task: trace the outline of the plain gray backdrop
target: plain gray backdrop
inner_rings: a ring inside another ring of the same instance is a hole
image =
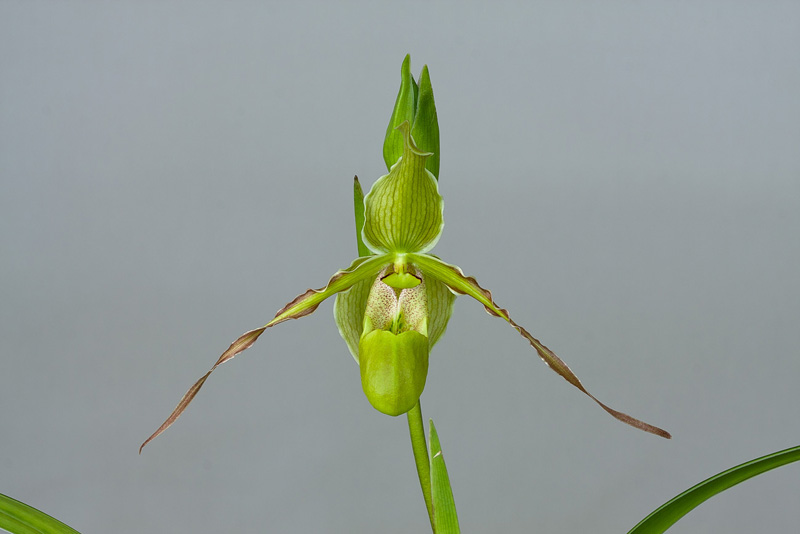
[[[357,173],[367,189],[385,170],[380,150],[407,52],[415,75],[428,63],[436,97],[442,139],[440,189],[445,200],[445,232],[434,252],[478,279],[517,320],[561,356],[600,400],[673,432],[670,442],[619,424],[542,364],[525,340],[466,296],[458,298],[447,334],[433,352],[422,411],[437,423],[464,532],[624,533],[668,498],[730,465],[798,444],[800,281],[800,4],[793,2],[365,2],[361,3],[35,2],[0,2],[0,491],[41,508],[86,534],[156,532],[405,533],[429,530],[404,419],[373,411],[360,389],[358,369],[338,334],[329,300],[314,315],[270,329],[254,347],[217,371],[179,422],[137,456],[138,445],[164,420],[184,392],[240,333],[268,322],[276,310],[309,287],[319,287],[355,257],[351,182]],[[745,483],[703,505],[675,526],[674,533],[790,532],[799,524],[800,466],[792,465]]]

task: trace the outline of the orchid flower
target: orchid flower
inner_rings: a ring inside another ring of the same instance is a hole
[[[357,176],[354,183],[354,194],[359,257],[348,267],[335,273],[325,287],[306,291],[287,304],[264,326],[244,333],[225,350],[210,370],[191,387],[168,418],[142,445],[140,449],[171,426],[183,412],[215,369],[250,347],[267,329],[290,319],[297,319],[313,313],[322,302],[336,294],[334,315],[341,335],[359,366],[363,390],[372,407],[394,417],[415,408],[425,386],[430,351],[444,333],[457,295],[468,295],[482,304],[488,313],[507,322],[526,339],[548,366],[617,419],[639,429],[667,438],[670,433],[611,408],[589,393],[578,378],[557,355],[510,318],[509,313],[495,303],[491,293],[459,268],[430,254],[443,230],[443,200],[438,187],[439,159],[439,139],[438,122],[428,70],[424,66],[417,84],[410,72],[410,59],[407,55],[401,68],[401,86],[385,137],[384,158],[389,172],[378,179],[364,198]]]

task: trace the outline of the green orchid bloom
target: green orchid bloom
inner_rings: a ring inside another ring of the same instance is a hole
[[[495,304],[491,293],[455,266],[444,262],[429,253],[441,236],[443,228],[443,200],[438,190],[439,152],[438,121],[427,67],[423,68],[418,85],[410,73],[410,59],[407,55],[402,65],[400,90],[385,138],[384,157],[389,173],[377,180],[364,198],[357,177],[353,183],[359,256],[349,267],[334,274],[325,287],[306,291],[284,306],[270,322],[239,337],[219,358],[212,368],[191,387],[165,422],[141,445],[140,450],[177,420],[215,369],[252,345],[264,331],[282,322],[311,314],[325,300],[336,294],[334,314],[340,333],[359,366],[364,393],[374,408],[394,417],[407,412],[417,404],[426,382],[430,351],[444,333],[457,295],[468,295],[483,305],[489,314],[505,320],[525,338],[548,366],[617,419],[642,430],[667,438],[670,433],[609,407],[590,394],[572,371],[558,356],[511,319],[507,311]]]

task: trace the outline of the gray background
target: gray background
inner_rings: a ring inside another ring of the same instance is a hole
[[[713,473],[751,458],[798,444],[800,282],[800,5],[794,2],[548,3],[300,3],[45,3],[8,1],[0,3],[0,355],[0,491],[35,505],[88,534],[158,532],[426,532],[427,520],[413,465],[405,419],[381,416],[363,398],[356,366],[336,331],[328,301],[313,316],[269,330],[254,347],[215,373],[179,423],[137,455],[138,446],[163,420],[187,388],[241,332],[262,325],[283,304],[310,286],[318,287],[355,256],[350,180],[357,172],[367,187],[384,172],[381,148],[405,53],[411,52],[413,73],[429,64],[440,117],[445,233],[434,252],[477,278],[513,316],[565,359],[594,394],[611,405],[672,431],[674,440],[662,440],[619,424],[545,367],[522,338],[467,297],[459,298],[447,335],[433,353],[422,411],[438,423],[464,532],[625,532],[662,502]],[[708,503],[675,526],[673,532],[788,532],[799,523],[800,466],[794,465],[746,483]]]

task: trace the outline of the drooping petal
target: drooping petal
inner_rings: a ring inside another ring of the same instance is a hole
[[[444,223],[443,216],[443,199],[439,193],[436,179],[425,167],[425,159],[431,155],[419,150],[412,139],[408,122],[404,122],[399,127],[404,135],[405,145],[403,155],[387,174],[377,180],[365,198],[365,222],[362,234],[365,245],[375,253],[397,253],[426,252],[434,246],[441,235]]]
[[[139,450],[140,455],[143,448],[151,441],[168,429],[179,417],[185,410],[194,398],[212,372],[220,365],[231,359],[238,354],[251,346],[263,332],[267,327],[265,326],[260,328],[247,332],[234,341],[230,346],[220,357],[211,369],[192,385],[179,402],[175,409],[156,431],[142,443]]]
[[[409,254],[409,261],[422,270],[423,276],[440,280],[457,293],[469,295],[483,304],[487,312],[492,315],[503,318],[525,338],[529,341],[544,362],[553,370],[574,386],[591,398],[606,411],[617,419],[634,427],[668,439],[672,436],[666,431],[611,408],[600,401],[590,393],[586,389],[578,378],[571,370],[557,355],[535,338],[526,330],[513,321],[506,310],[501,308],[494,303],[490,291],[481,287],[474,278],[465,276],[460,268],[443,262],[437,258],[424,254]]]
[[[313,313],[322,301],[337,293],[344,291],[361,281],[373,279],[388,261],[387,257],[371,256],[356,259],[348,269],[340,271],[333,275],[326,286],[320,289],[310,289],[297,297],[277,312],[275,317],[268,323],[262,327],[247,332],[234,341],[230,346],[219,358],[209,371],[198,380],[187,392],[167,419],[139,448],[140,453],[144,446],[154,439],[172,425],[185,410],[194,398],[210,375],[216,368],[234,357],[254,344],[260,335],[268,328],[290,319],[296,319]]]

